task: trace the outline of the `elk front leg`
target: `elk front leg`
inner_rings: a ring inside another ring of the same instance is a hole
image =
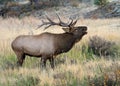
[[[42,68],[46,68],[46,60],[48,60],[44,57],[42,57],[41,60],[41,66]]]
[[[18,66],[22,66],[23,62],[25,59],[25,54],[20,54],[18,55],[17,56],[18,59],[17,64]]]
[[[54,58],[52,56],[50,59],[49,57],[50,64],[52,69],[54,69]]]

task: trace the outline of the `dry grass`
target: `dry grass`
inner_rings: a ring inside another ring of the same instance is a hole
[[[47,70],[41,70],[36,64],[38,65],[39,63],[38,59],[31,59],[27,58],[23,67],[19,69],[15,68],[14,69],[7,67],[10,66],[8,63],[9,63],[9,61],[12,66],[16,60],[15,54],[13,52],[10,45],[12,40],[17,36],[23,34],[39,34],[43,32],[44,32],[42,28],[37,30],[36,29],[37,25],[41,23],[40,20],[32,17],[28,17],[20,20],[15,18],[11,18],[5,19],[0,18],[0,86],[4,85],[7,86],[15,86],[17,82],[17,84],[18,86],[20,86],[20,84],[18,85],[18,83],[24,83],[25,81],[24,82],[20,81],[22,79],[27,80],[25,79],[29,80],[30,79],[25,77],[29,76],[34,77],[34,78],[37,82],[38,79],[38,83],[36,82],[33,84],[37,83],[37,86],[41,85],[52,86],[61,86],[65,85],[72,84],[73,79],[77,79],[79,81],[76,83],[81,84],[81,86],[86,86],[84,85],[86,84],[82,85],[81,82],[84,82],[84,78],[87,78],[88,80],[88,84],[96,84],[93,82],[91,82],[91,78],[99,77],[105,74],[109,75],[108,77],[116,80],[116,77],[118,77],[120,81],[120,72],[119,74],[120,68],[120,60],[118,59],[114,59],[114,62],[112,59],[108,60],[105,59],[101,57],[101,59],[97,59],[86,61],[88,60],[79,61],[75,64],[70,64],[69,61],[65,61],[67,62],[64,64],[57,65],[54,71],[48,67]],[[120,44],[120,23],[119,25],[120,19],[106,19],[100,20],[102,19],[94,20],[88,20],[80,19],[77,24],[78,25],[87,25],[88,27],[88,35],[85,36],[82,41],[76,45],[79,46],[80,46],[88,41],[89,37],[94,36],[92,35],[97,35],[104,38],[115,42],[118,44]],[[56,27],[52,27],[45,31],[56,33],[60,33],[64,32],[59,28],[61,27],[54,26]],[[27,85],[32,82],[28,81],[25,86],[33,86],[31,85]],[[75,55],[78,56],[82,58],[84,58],[84,56],[79,55]],[[69,54],[65,54],[66,57],[67,55],[69,56],[68,57],[72,54],[67,53]],[[74,51],[76,48],[73,49],[73,50]],[[63,58],[64,56],[63,54],[63,56],[61,55]],[[5,66],[7,63],[8,65],[6,66]],[[71,56],[73,56],[76,54],[72,53],[75,54]],[[37,79],[37,80],[35,79],[36,77]],[[117,76],[115,75],[118,74]]]
[[[37,78],[39,81],[38,86],[41,85],[43,86],[44,85],[47,83],[51,86],[55,85],[56,86],[60,85],[61,86],[64,84],[65,85],[66,85],[68,81],[67,80],[70,76],[70,81],[72,84],[72,80],[75,78],[77,78],[77,80],[81,81],[86,77],[88,77],[93,78],[97,76],[98,77],[102,76],[102,74],[108,74],[109,79],[111,79],[115,80],[116,78],[116,72],[117,70],[119,75],[117,75],[120,79],[119,67],[120,69],[120,62],[118,61],[113,62],[112,60],[106,61],[108,60],[102,59],[98,61],[93,61],[85,62],[81,64],[80,63],[73,65],[69,65],[71,64],[67,65],[63,64],[59,65],[59,67],[55,67],[57,68],[53,71],[52,69],[42,70],[36,67],[37,68],[30,68],[30,69],[25,67],[18,69],[13,69],[15,70],[10,69],[2,70],[0,74],[1,78],[0,76],[0,83],[2,83],[6,85],[7,86],[7,85],[9,81],[10,86],[11,86],[18,80],[23,77],[31,76]]]

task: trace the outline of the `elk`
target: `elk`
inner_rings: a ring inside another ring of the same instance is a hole
[[[26,55],[30,56],[39,57],[41,58],[41,65],[42,67],[46,67],[46,61],[49,60],[50,62],[51,68],[55,69],[54,68],[54,58],[58,55],[62,53],[68,52],[73,47],[75,43],[79,42],[86,33],[87,35],[87,27],[85,26],[79,26],[75,27],[75,25],[77,22],[77,20],[70,20],[72,21],[68,24],[69,23],[64,23],[63,20],[62,22],[60,18],[57,14],[59,21],[58,23],[57,23],[52,20],[47,16],[46,17],[48,21],[46,22],[47,21],[42,21],[42,23],[43,24],[39,25],[39,28],[45,25],[49,25],[44,28],[46,29],[51,26],[57,25],[62,27],[62,29],[66,32],[58,34],[45,32],[41,34],[37,35],[21,35],[17,37],[16,38],[12,43],[11,46],[16,55],[18,60],[17,63],[20,66],[22,66],[24,60]]]

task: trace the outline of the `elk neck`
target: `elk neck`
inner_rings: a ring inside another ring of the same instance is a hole
[[[73,46],[75,44],[76,40],[76,39],[72,33],[64,33],[62,34],[56,35],[55,38],[55,46],[56,50],[55,48],[56,52],[55,50],[56,54],[58,54],[69,51]]]

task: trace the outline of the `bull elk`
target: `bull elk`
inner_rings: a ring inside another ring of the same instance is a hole
[[[74,45],[76,42],[80,41],[82,37],[86,34],[87,34],[87,27],[85,26],[81,26],[75,27],[76,22],[77,24],[77,19],[76,21],[70,20],[72,21],[68,24],[69,23],[64,23],[63,20],[62,22],[60,18],[57,14],[59,21],[58,23],[57,23],[53,21],[47,16],[46,17],[48,21],[47,22],[43,21],[42,20],[42,24],[38,27],[41,27],[45,25],[49,25],[48,26],[44,28],[46,29],[51,26],[53,25],[57,25],[62,27],[62,28],[65,32],[66,33],[56,34],[46,32],[38,35],[21,35],[16,38],[12,43],[11,45],[13,50],[15,53],[17,57],[18,61],[19,62],[17,62],[19,66],[22,66],[24,59],[25,61],[25,56],[28,55],[28,56],[41,57],[41,66],[44,67],[46,66],[46,61],[49,60],[50,62],[51,67],[54,68],[54,58],[58,55],[62,53],[68,52]]]

